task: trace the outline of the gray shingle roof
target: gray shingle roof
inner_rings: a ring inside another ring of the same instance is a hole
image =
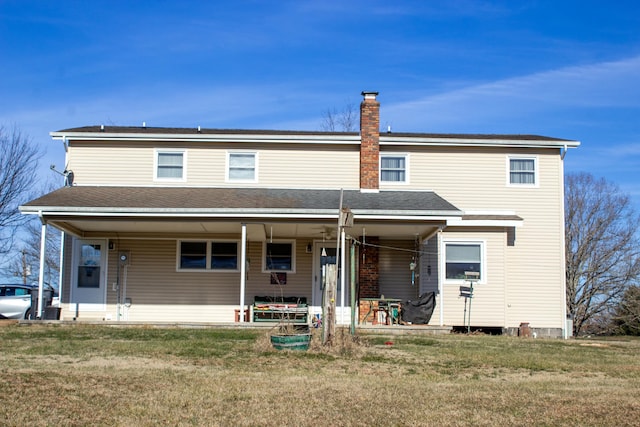
[[[225,129],[169,127],[113,126],[92,125],[88,126],[64,129],[56,132],[61,133],[98,133],[121,134],[138,134],[193,135],[290,135],[311,136],[309,135],[334,135],[357,136],[359,132],[333,132],[311,131],[277,130],[235,129]],[[386,136],[401,137],[456,139],[487,140],[494,140],[498,139],[505,140],[530,141],[570,141],[563,139],[536,135],[520,134],[466,134],[444,133],[423,133],[395,132],[389,133],[381,132],[380,135],[383,139]]]
[[[340,202],[340,190],[235,188],[192,188],[78,186],[62,188],[23,205],[23,210],[52,209],[90,209],[101,211],[128,209],[137,210],[170,210],[178,212],[192,210],[212,211],[221,210],[281,210],[286,211],[321,210],[337,210]],[[348,207],[355,211],[372,211],[390,214],[397,212],[407,212],[419,215],[461,215],[460,211],[453,205],[432,191],[381,191],[377,193],[364,193],[357,190],[345,190],[343,194],[343,206]]]

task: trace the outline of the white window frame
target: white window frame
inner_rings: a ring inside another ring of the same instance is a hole
[[[185,182],[187,175],[187,151],[184,149],[162,149],[156,148],[154,151],[154,181],[169,182]],[[182,175],[180,178],[164,177],[159,177],[158,174],[159,162],[158,162],[160,154],[182,154]]]
[[[441,260],[441,267],[443,282],[446,284],[458,285],[469,284],[465,279],[449,279],[446,277],[447,253],[447,245],[475,245],[480,246],[480,280],[476,283],[481,284],[487,284],[488,270],[486,248],[486,240],[464,239],[443,239],[441,245],[441,251],[442,255]]]
[[[262,272],[264,273],[277,272],[296,273],[296,240],[274,240],[272,241],[267,241],[263,242],[262,251]],[[267,243],[287,244],[291,244],[291,269],[287,270],[275,270],[267,269]]]
[[[410,183],[409,176],[409,153],[381,153],[379,163],[379,176],[380,184],[389,185],[406,185]],[[405,177],[404,181],[382,181],[382,159],[386,157],[404,158],[405,163],[404,174],[405,172]]]
[[[205,240],[201,239],[181,239],[176,241],[176,272],[203,272],[236,273],[240,271],[240,241],[233,239],[209,239]],[[237,261],[237,265],[235,269],[214,269],[211,265],[211,258],[213,253],[212,248],[213,243],[236,243]],[[181,268],[181,244],[184,242],[199,243],[206,243],[206,253],[205,268]]]
[[[539,162],[537,156],[509,155],[506,160],[506,180],[507,186],[512,187],[524,187],[535,188],[539,187]],[[534,165],[534,184],[524,183],[511,183],[511,160],[532,160]]]
[[[226,157],[226,163],[225,180],[226,182],[241,183],[254,183],[258,182],[258,152],[254,151],[228,151]],[[231,166],[230,164],[230,160],[233,155],[253,155],[254,159],[254,175],[252,179],[235,179],[230,177],[230,170]]]

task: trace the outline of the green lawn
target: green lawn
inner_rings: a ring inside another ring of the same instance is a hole
[[[308,352],[273,351],[264,331],[201,329],[8,324],[0,328],[0,426],[56,426],[75,425],[112,426],[193,425],[249,426],[408,425],[417,426],[452,425],[628,426],[640,424],[640,340],[628,338],[565,341],[477,335],[407,336],[358,335],[356,342],[341,332],[333,349],[322,348],[316,335]]]

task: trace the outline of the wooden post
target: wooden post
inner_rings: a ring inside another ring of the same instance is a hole
[[[332,345],[335,333],[336,309],[336,293],[337,287],[336,274],[337,264],[326,264],[326,280],[324,292],[325,293],[324,304],[323,337],[323,345]]]

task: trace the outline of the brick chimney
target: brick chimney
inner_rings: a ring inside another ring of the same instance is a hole
[[[360,157],[360,188],[362,192],[379,192],[379,102],[375,99],[379,92],[363,91],[362,94],[364,98],[361,104],[360,111],[360,134],[361,138]]]

